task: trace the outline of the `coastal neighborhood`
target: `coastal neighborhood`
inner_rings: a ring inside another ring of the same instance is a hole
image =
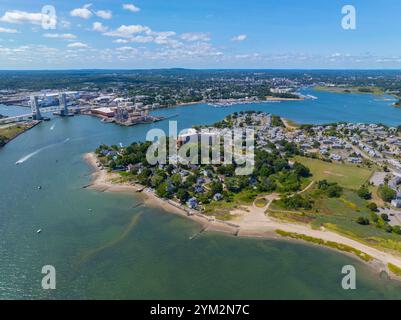
[[[397,307],[374,308],[374,301],[401,299],[401,1],[376,1],[212,0],[48,1],[2,0],[0,8],[0,300],[85,301],[122,301],[127,313],[145,319],[268,318],[271,314],[316,313],[293,301],[310,300],[315,307],[321,299],[336,301],[328,311],[339,319],[345,316],[344,301],[368,301],[369,306],[346,304],[363,317],[363,312],[397,313]]]
[[[373,236],[377,242],[376,248],[388,249],[387,241],[396,241],[401,235],[401,212],[399,204],[401,192],[400,155],[401,128],[376,125],[343,123],[324,125],[298,125],[280,117],[260,111],[242,111],[231,114],[212,126],[199,126],[187,130],[176,138],[179,146],[190,144],[195,135],[200,138],[203,131],[214,137],[223,137],[231,130],[238,130],[245,127],[254,129],[256,138],[254,170],[250,176],[238,176],[234,174],[236,165],[194,164],[177,162],[150,166],[146,159],[146,154],[151,142],[135,143],[127,147],[100,145],[92,163],[102,171],[113,175],[112,184],[104,184],[110,188],[114,185],[133,187],[136,192],[143,193],[182,211],[189,217],[195,216],[217,228],[231,228],[234,235],[247,234],[253,230],[276,230],[280,236],[301,239],[314,242],[318,240],[313,237],[306,238],[297,232],[288,231],[302,227],[303,234],[311,234],[308,225],[319,231],[315,234],[324,238],[334,231],[340,234],[335,236],[336,242],[328,242],[327,246],[333,246],[338,250],[350,252],[367,261],[373,259],[368,253],[370,249],[355,243],[349,248],[347,239],[340,236],[353,232],[353,238],[368,246]],[[390,259],[385,267],[398,274],[398,262]],[[289,222],[295,225],[289,229]]]
[[[303,126],[287,128],[284,121],[277,117],[264,112],[246,112],[234,113],[212,127],[205,127],[189,130],[178,137],[178,141],[185,144],[195,136],[201,135],[201,129],[206,129],[209,137],[222,137],[226,135],[228,130],[240,129],[246,127],[254,128],[256,132],[256,143],[257,149],[269,154],[279,154],[284,157],[291,155],[299,155],[328,162],[352,164],[356,166],[376,167],[385,173],[380,180],[375,179],[375,185],[387,184],[395,193],[390,205],[399,209],[400,193],[399,186],[401,179],[400,149],[401,145],[400,128],[360,124],[345,124],[318,126]],[[196,196],[184,201],[191,209],[196,209],[201,202],[220,201],[223,197],[221,193],[226,177],[211,166],[202,166],[195,164],[184,166],[169,164],[168,168],[164,165],[159,165],[160,170],[167,170],[178,179],[191,180]],[[126,163],[125,150],[117,148],[109,149],[105,146],[101,146],[99,152],[103,159],[109,159],[102,164],[109,167],[114,171],[134,172],[139,176],[148,168],[144,163]],[[220,184],[218,191],[210,194],[208,198],[200,197],[211,183]],[[174,183],[169,179],[165,187],[167,192],[174,190]],[[251,180],[247,182],[256,185],[256,180]],[[196,172],[196,178],[191,178]],[[233,168],[228,169],[232,173]],[[161,196],[165,194],[160,191]]]

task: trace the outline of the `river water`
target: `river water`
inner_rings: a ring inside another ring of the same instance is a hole
[[[142,200],[132,195],[104,193],[81,188],[90,182],[90,168],[82,159],[83,153],[93,151],[100,143],[126,145],[134,141],[143,140],[149,128],[168,128],[168,121],[126,128],[102,123],[98,119],[85,116],[70,118],[54,118],[37,126],[0,149],[0,299],[80,299],[104,298],[117,299],[201,299],[230,298],[236,299],[289,298],[354,298],[401,298],[401,283],[382,279],[367,266],[355,259],[327,249],[292,242],[256,239],[245,239],[213,233],[205,233],[190,242],[189,237],[201,229],[197,224],[159,209],[138,206]],[[367,122],[381,122],[391,125],[401,124],[401,110],[390,106],[390,101],[369,95],[346,95],[317,92],[311,92],[320,99],[300,102],[267,103],[250,105],[238,105],[227,108],[215,108],[205,105],[195,105],[158,111],[154,113],[174,117],[181,129],[194,125],[215,123],[231,112],[243,110],[261,110],[278,114],[300,123],[324,123],[338,121]],[[357,290],[344,291],[341,287],[341,267],[349,263],[357,268]],[[41,270],[44,265],[53,265],[57,272],[57,289],[49,291],[41,289]],[[0,106],[0,114],[27,113],[25,108]],[[35,232],[39,229],[43,230],[40,235]]]

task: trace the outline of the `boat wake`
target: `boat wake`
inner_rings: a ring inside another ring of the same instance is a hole
[[[19,165],[25,162],[34,156],[43,151],[49,148],[56,146],[60,144],[63,144],[69,141],[71,139],[69,138],[66,139],[61,142],[52,144],[51,144],[47,146],[41,148],[23,157],[17,161],[15,162],[17,163],[14,164]]]
[[[50,128],[51,131],[55,129],[56,124],[53,124]]]
[[[41,149],[39,149],[34,152],[31,153],[25,156],[18,160],[15,164],[18,165],[23,163],[35,155],[39,153],[39,152],[43,150],[43,148]]]

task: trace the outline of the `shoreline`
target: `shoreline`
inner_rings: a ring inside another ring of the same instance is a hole
[[[401,98],[394,93],[378,92],[361,92],[359,91],[355,92],[353,91],[347,92],[336,90],[329,89],[332,87],[316,86],[314,86],[313,89],[317,91],[338,94],[360,94],[367,95],[369,94],[373,96],[384,96],[386,95],[392,97],[396,99],[400,99]],[[351,88],[343,87],[345,88],[339,87],[335,87],[335,88],[343,90],[355,90],[355,88]],[[397,106],[396,102],[390,105],[397,107],[401,107],[401,106]]]
[[[36,126],[41,123],[41,120],[37,121],[36,119],[29,124],[28,125],[22,124],[26,126],[23,130],[12,137],[10,139],[6,140],[4,145],[0,145],[0,148],[4,147],[9,143],[14,140],[21,135],[25,133],[30,130]],[[17,122],[15,125],[19,125]],[[1,125],[0,127],[1,129]]]
[[[347,255],[364,263],[369,266],[375,271],[379,273],[385,271],[392,277],[390,279],[401,280],[401,276],[395,274],[389,270],[388,265],[389,263],[401,268],[401,256],[397,256],[366,245],[360,242],[331,231],[324,229],[313,229],[306,225],[281,221],[267,216],[264,211],[274,199],[274,195],[270,196],[267,206],[262,208],[258,207],[254,204],[244,209],[237,209],[232,212],[234,218],[229,222],[217,220],[194,210],[189,210],[174,201],[162,199],[151,192],[147,192],[145,187],[140,185],[112,182],[119,177],[118,174],[108,172],[99,166],[95,153],[87,153],[82,157],[94,170],[91,175],[92,179],[91,183],[83,187],[105,192],[115,192],[120,193],[135,194],[141,197],[146,206],[161,208],[167,212],[172,213],[191,220],[201,225],[202,229],[199,233],[206,231],[212,231],[226,233],[239,237],[271,239],[284,241],[283,240],[310,245],[317,246],[338,252]],[[372,261],[366,261],[355,255],[346,251],[337,250],[327,246],[315,244],[304,240],[291,238],[282,236],[277,233],[278,230],[320,239],[329,242],[333,242],[353,248],[363,253],[372,257]],[[187,213],[191,211],[192,214]]]
[[[84,156],[84,160],[95,170],[92,174],[92,179],[91,184],[83,187],[103,192],[112,192],[134,194],[140,197],[147,206],[160,208],[166,211],[189,219],[198,223],[206,230],[233,234],[234,235],[238,232],[238,228],[235,224],[227,223],[223,221],[215,220],[194,211],[191,215],[183,208],[179,204],[172,201],[165,200],[160,198],[151,192],[146,192],[146,188],[137,184],[131,184],[115,183],[111,180],[118,178],[118,174],[110,173],[103,169],[99,168],[95,153],[86,153]]]
[[[265,99],[267,100],[247,101],[239,101],[238,99],[234,102],[233,103],[234,105],[247,104],[254,104],[270,102],[276,102],[297,101],[303,101],[306,99],[301,97],[299,98],[284,98],[269,96]],[[204,104],[209,105],[217,102],[219,101],[205,101],[201,100],[203,101],[198,101],[182,103],[174,104],[176,105],[162,107],[155,109],[150,110],[150,111],[154,111],[166,109],[172,109],[181,107],[197,105]]]
[[[289,101],[303,101],[306,99],[301,97],[299,98],[284,98],[271,96],[267,96],[265,101],[284,101],[282,102]]]

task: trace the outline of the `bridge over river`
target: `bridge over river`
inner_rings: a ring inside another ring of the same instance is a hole
[[[87,110],[93,108],[92,106],[87,106],[83,107],[77,106],[67,106],[66,95],[65,93],[59,93],[59,106],[44,107],[40,107],[38,100],[38,96],[31,96],[30,98],[31,112],[26,114],[15,116],[8,117],[0,119],[0,125],[5,124],[22,121],[31,120],[31,119],[35,120],[39,120],[43,119],[42,114],[51,113],[56,113],[61,116],[68,116],[74,113],[79,110]]]

